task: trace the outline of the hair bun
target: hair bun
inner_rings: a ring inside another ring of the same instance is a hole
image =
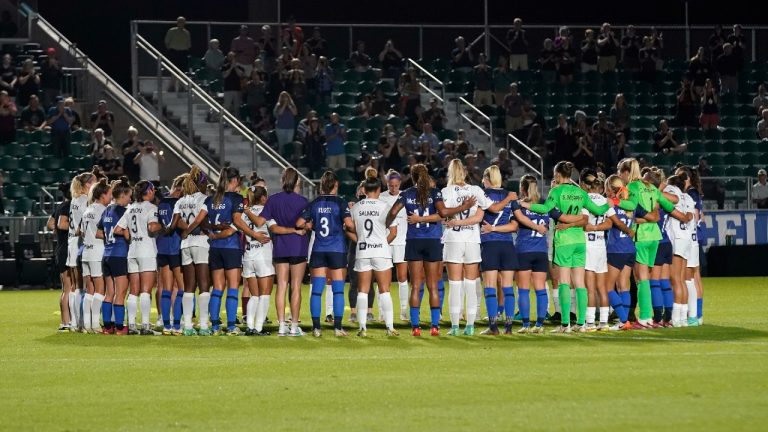
[[[378,173],[377,169],[372,167],[368,167],[365,171],[365,175],[366,179],[375,179],[378,177]]]

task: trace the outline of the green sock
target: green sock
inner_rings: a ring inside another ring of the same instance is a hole
[[[648,320],[652,318],[652,304],[650,284],[650,280],[641,280],[637,282],[637,291],[639,311],[639,320]]]
[[[588,302],[588,296],[586,288],[576,288],[577,314],[577,325],[584,325],[585,323],[586,314]]]
[[[558,287],[559,300],[562,313],[562,325],[570,325],[570,313],[571,307],[570,290],[570,286],[567,284],[559,284]]]

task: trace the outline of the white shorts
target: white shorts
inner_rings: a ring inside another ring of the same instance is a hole
[[[589,247],[588,245],[586,252],[586,257],[585,270],[600,274],[607,273],[608,269],[607,260],[607,250],[603,247]]]
[[[455,243],[451,242],[449,243],[445,243],[443,249],[443,261],[450,263],[466,264],[479,263],[482,261],[480,243],[469,243],[465,242]]]
[[[405,263],[405,245],[390,245],[390,249],[392,257],[392,261],[394,264]]]
[[[185,248],[181,249],[181,265],[200,264],[208,264],[209,260],[209,248],[206,248],[198,246],[192,246]]]
[[[66,266],[73,268],[77,267],[78,252],[79,246],[77,242],[68,242],[68,251],[66,263]]]
[[[687,238],[677,238],[671,239],[672,244],[673,248],[673,253],[675,256],[679,256],[687,260],[690,259],[691,252],[693,243],[691,239],[686,237]]]
[[[390,270],[393,266],[392,260],[388,258],[359,258],[355,260],[354,271],[358,272],[377,271],[377,272]]]
[[[276,275],[273,263],[271,261],[259,260],[242,261],[242,277],[247,279],[255,277],[260,278]]]
[[[699,245],[697,241],[691,241],[691,247],[690,252],[687,263],[687,268],[692,268],[699,267],[700,263],[699,249]]]
[[[157,271],[157,258],[142,257],[140,258],[127,258],[127,268],[129,274],[135,273],[146,272],[152,272]]]
[[[82,276],[103,277],[102,262],[100,261],[82,261]]]

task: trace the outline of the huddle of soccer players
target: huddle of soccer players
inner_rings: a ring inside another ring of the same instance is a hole
[[[326,298],[336,337],[348,335],[343,327],[348,242],[355,251],[356,292],[358,336],[367,336],[369,294],[376,282],[380,315],[388,336],[399,336],[394,326],[394,303],[389,290],[394,275],[399,288],[400,319],[410,321],[413,336],[421,336],[421,304],[426,286],[430,311],[430,334],[438,337],[443,303],[442,272],[447,269],[449,336],[473,335],[483,296],[490,326],[481,334],[499,335],[499,320],[504,319],[504,334],[512,334],[513,320],[523,322],[517,333],[542,333],[549,306],[548,273],[551,278],[560,324],[553,332],[562,333],[691,326],[702,323],[702,294],[699,264],[702,213],[701,188],[696,171],[683,166],[668,178],[657,167],[641,170],[635,158],[620,161],[616,174],[606,178],[590,169],[581,171],[577,185],[572,162],[558,162],[548,197],[541,203],[536,177],[522,176],[519,193],[504,191],[499,167],[491,166],[483,172],[483,187],[466,184],[466,169],[459,159],[450,162],[446,188],[437,189],[424,164],[411,167],[412,187],[402,191],[400,174],[390,170],[383,185],[375,169],[368,169],[355,203],[347,203],[338,193],[339,182],[333,170],[322,174],[318,196],[311,202],[301,195],[300,177],[292,167],[284,170],[280,192],[269,197],[264,180],[254,178],[250,187],[243,189],[237,168],[224,167],[210,192],[208,178],[196,165],[173,181],[168,193],[161,197],[154,183],[143,180],[131,186],[125,178],[109,183],[96,172],[80,173],[63,192],[67,197],[48,222],[58,232],[57,265],[63,283],[60,330],[110,334],[158,335],[150,321],[153,287],[163,335],[270,335],[264,328],[276,281],[275,302],[279,336],[300,336],[301,283],[309,263],[312,335],[321,337],[321,298],[328,282],[331,291]],[[636,281],[639,311],[635,320],[630,295],[630,276]],[[241,331],[236,317],[241,300],[246,331]],[[531,288],[536,302],[536,319],[531,321]],[[290,316],[285,316],[286,294],[289,298]],[[554,233],[551,247],[546,240],[549,229]],[[611,308],[618,322],[609,326]],[[223,302],[227,321],[220,320]]]

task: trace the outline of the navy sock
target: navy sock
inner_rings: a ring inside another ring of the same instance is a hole
[[[218,331],[221,325],[220,316],[221,300],[223,296],[223,290],[214,289],[211,293],[209,304],[209,312],[212,330],[214,331]]]
[[[444,285],[444,281],[442,278],[438,280],[438,292],[440,307],[441,312],[443,307],[444,301],[445,289]]]
[[[410,309],[410,319],[412,327],[415,328],[419,327],[420,317],[420,308],[411,306]]]
[[[115,320],[115,324],[118,330],[122,330],[124,327],[125,305],[113,305]]]
[[[484,288],[484,292],[485,302],[488,313],[489,323],[492,328],[496,328],[496,319],[498,311],[499,306],[497,297],[496,288]]]
[[[334,328],[340,330],[342,329],[342,321],[344,313],[345,308],[344,289],[344,280],[333,280],[331,284],[333,296],[333,304],[334,324]]]
[[[625,318],[622,320],[627,322],[631,308],[631,295],[630,291],[625,291],[620,293],[621,298],[622,300],[623,308],[625,312]]]
[[[173,329],[180,329],[181,320],[183,313],[183,291],[178,291],[173,303]]]
[[[530,323],[530,294],[529,289],[525,288],[518,288],[518,306],[522,321],[524,327],[528,327]]]
[[[513,319],[515,307],[515,303],[514,288],[512,287],[503,287],[502,291],[504,295],[504,310],[507,320],[510,321]]]
[[[672,308],[674,303],[674,294],[672,289],[670,279],[661,279],[660,283],[662,294],[662,301],[664,309],[663,319],[667,321],[671,321],[672,312]]]
[[[703,298],[698,298],[697,301],[697,318],[699,318],[699,319],[703,317]]]
[[[106,328],[110,328],[115,323],[112,323],[113,304],[111,302],[103,301],[101,311],[102,315],[102,319]]]
[[[167,329],[170,328],[171,295],[171,292],[167,290],[163,290],[161,296],[161,313],[164,327]]]
[[[537,309],[537,313],[536,326],[542,326],[544,322],[547,312],[549,304],[548,301],[547,289],[535,289],[536,297]]]
[[[432,307],[430,308],[431,316],[431,326],[433,327],[437,327],[439,326],[440,314],[440,308],[438,307]]]
[[[236,286],[235,288],[228,288],[227,292],[227,296],[225,305],[225,309],[227,314],[227,329],[232,331],[235,327],[237,316],[238,305],[239,295],[239,290]]]
[[[319,320],[321,312],[322,295],[325,287],[325,277],[311,277],[311,288],[310,311],[313,322],[313,328],[318,329],[320,328],[320,320]]]
[[[419,304],[421,304],[422,303],[425,289],[425,285],[423,282],[420,286],[419,291]]]
[[[661,321],[662,317],[663,309],[663,297],[661,285],[661,281],[652,279],[650,280],[651,298],[653,310],[653,320],[657,322]]]
[[[627,313],[624,308],[621,296],[617,291],[611,290],[608,294],[609,301],[614,310],[622,323],[626,321],[627,317]]]

